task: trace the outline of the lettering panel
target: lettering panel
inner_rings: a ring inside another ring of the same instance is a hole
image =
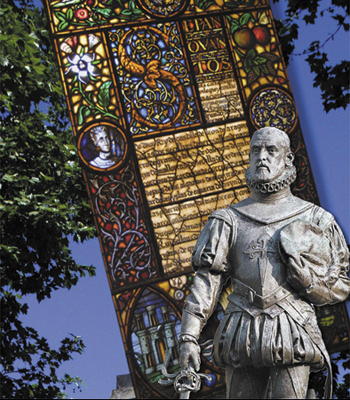
[[[248,163],[249,145],[249,134],[245,123],[234,123],[221,126],[181,133],[135,143],[136,152],[148,202],[151,207],[171,202],[183,200],[193,197],[244,185],[244,166]]]
[[[223,27],[219,16],[207,17],[184,21],[183,24],[187,45],[201,100],[207,122],[215,122],[223,120],[238,118],[242,118],[243,111],[236,80],[234,76],[232,63],[230,61],[229,51],[227,46]]]
[[[211,211],[222,207],[247,195],[244,172],[248,162],[249,146],[249,134],[245,122],[237,122],[224,125],[159,137],[140,141],[135,143],[136,153],[147,200],[151,210],[150,212],[156,238],[165,273],[176,273],[190,269],[191,257],[191,251],[203,225]]]

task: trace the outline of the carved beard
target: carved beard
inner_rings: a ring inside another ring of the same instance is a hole
[[[254,175],[249,167],[245,172],[247,184],[250,190],[262,193],[272,193],[277,192],[289,186],[295,181],[296,177],[296,169],[294,165],[293,166],[287,167],[281,176],[269,182],[259,182],[254,179]]]

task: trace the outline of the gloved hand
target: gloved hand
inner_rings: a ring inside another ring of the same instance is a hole
[[[201,362],[200,357],[200,347],[197,343],[190,341],[184,341],[182,342],[181,342],[179,350],[180,356],[179,358],[181,369],[185,369],[191,366],[198,372],[199,371]]]

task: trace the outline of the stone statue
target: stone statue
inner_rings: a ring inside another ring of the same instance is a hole
[[[228,298],[229,304],[214,337],[214,361],[225,369],[227,398],[306,398],[310,371],[330,367],[330,361],[316,319],[314,305],[332,304],[345,300],[350,292],[350,281],[347,277],[349,254],[343,235],[332,215],[320,207],[292,195],[289,185],[296,179],[296,170],[293,164],[294,157],[287,134],[277,128],[267,127],[255,132],[251,140],[250,155],[250,166],[246,173],[247,183],[251,192],[251,197],[236,204],[214,212],[201,232],[193,252],[193,267],[196,272],[190,293],[185,301],[180,339],[180,363],[183,370],[192,366],[197,372],[200,367],[200,348],[197,341],[203,328],[216,306],[223,286],[230,278],[233,292]],[[324,397],[331,398],[331,374],[329,370]]]

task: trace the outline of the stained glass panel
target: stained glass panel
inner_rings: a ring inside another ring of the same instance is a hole
[[[179,371],[177,343],[181,311],[192,280],[191,253],[198,234],[212,211],[244,199],[248,194],[244,171],[247,165],[250,135],[259,127],[270,125],[283,129],[289,134],[299,174],[293,188],[295,194],[317,204],[317,197],[294,102],[290,89],[271,12],[267,0],[175,0],[171,1],[145,0],[45,0],[74,133],[101,245],[106,269],[136,392],[138,398],[177,398],[171,383],[175,374]],[[223,393],[223,372],[213,364],[210,351],[214,333],[226,307],[229,289],[225,289],[213,316],[203,331],[201,338],[203,371],[208,377],[197,397],[211,397]],[[341,307],[335,306],[331,312],[325,307],[320,314],[320,320],[331,347],[348,341],[347,322]],[[327,327],[342,326],[334,337]]]

